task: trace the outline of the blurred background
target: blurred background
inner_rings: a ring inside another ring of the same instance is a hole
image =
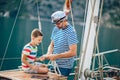
[[[21,65],[21,52],[24,45],[30,41],[30,36],[31,32],[34,28],[38,28],[38,18],[39,16],[40,17],[42,31],[44,36],[43,41],[40,45],[39,47],[38,56],[40,56],[47,53],[47,48],[50,42],[50,38],[52,30],[54,26],[51,22],[51,18],[50,17],[53,12],[59,10],[63,10],[65,0],[0,0],[0,46],[0,58],[1,70],[7,70],[19,68],[17,67]],[[102,13],[102,17],[100,23],[100,28],[98,40],[100,53],[101,52],[102,52],[110,50],[119,49],[120,51],[120,0],[104,0],[103,8]],[[70,14],[68,16],[68,20],[71,24],[71,15],[74,19],[75,27],[78,37],[79,41],[78,45],[78,49],[77,53],[79,57],[80,52],[80,48],[81,40],[83,25],[85,24],[84,22],[84,18],[86,3],[87,0],[73,0],[72,3],[72,15]],[[115,66],[120,67],[120,53],[119,51],[117,52],[112,53],[114,54],[109,54],[105,55],[106,59],[108,60],[109,64]],[[38,17],[38,10],[39,11],[39,15]],[[43,62],[46,63],[47,63],[47,61]],[[37,7],[38,5],[38,9]]]

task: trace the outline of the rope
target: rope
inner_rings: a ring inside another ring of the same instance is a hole
[[[75,32],[76,32],[75,26],[74,22],[73,13],[70,0],[69,1],[69,2],[71,13],[72,24]]]
[[[41,32],[42,30],[41,25],[42,27],[40,17],[39,6],[38,5],[39,3],[37,3],[37,7],[38,19],[38,26]],[[36,1],[38,2],[38,0]]]
[[[53,66],[54,69],[53,69],[55,73],[59,75],[60,77],[61,75],[61,73],[57,64],[56,61],[49,61],[47,65],[50,66],[50,65]]]
[[[0,69],[1,71],[2,67],[4,60],[5,57],[7,52],[10,41],[12,36],[15,25],[19,14],[22,2],[22,0],[20,2],[20,3],[17,13],[15,19],[11,32],[8,40],[7,45],[5,49],[5,51],[1,61]]]
[[[20,58],[4,58],[4,60],[8,60],[17,59],[22,59]],[[0,58],[1,61],[3,59],[1,58]]]
[[[72,8],[71,6],[72,0],[66,0],[64,5],[63,10],[66,14],[67,15],[68,15],[68,14],[71,10],[71,13],[72,25],[74,29],[74,31],[76,31],[75,28],[73,15]],[[67,16],[67,17],[68,17],[69,16]]]
[[[103,0],[102,1],[102,2],[100,10],[100,17],[98,21],[99,25],[98,23],[98,27],[95,38],[95,42],[96,42],[94,46],[95,46],[94,52],[96,52],[96,49],[99,54],[98,40],[98,36],[100,23],[101,16],[103,5]],[[103,60],[101,59],[105,56],[102,57],[102,55],[100,59],[100,56],[98,56],[99,64],[99,68],[103,66],[102,63],[103,65]],[[94,71],[95,61],[95,56],[93,56],[93,62],[92,67],[92,71]],[[103,78],[103,74],[104,73],[100,72],[101,80]],[[92,6],[92,2],[91,0],[91,4]],[[95,26],[95,25],[94,24],[94,26]],[[102,60],[102,61],[101,62],[101,60]]]
[[[52,61],[52,63],[54,66],[55,73],[59,74],[61,77],[61,73],[57,64],[56,61]],[[58,69],[58,73],[57,71]]]
[[[38,26],[40,31],[42,32],[42,26],[40,16],[39,8],[38,3],[39,5],[38,0],[37,1],[37,7],[38,19]],[[43,56],[44,52],[43,43],[41,42],[42,54]]]
[[[95,51],[97,48],[97,53],[100,54],[99,52],[98,41],[98,37],[100,25],[101,18],[102,14],[103,4],[103,0],[102,1],[102,3],[100,7],[100,15],[98,21],[98,28],[96,34],[95,40],[96,44],[95,47],[96,48]],[[99,62],[99,68],[102,68],[103,66],[103,59],[101,62],[100,56],[98,56]],[[103,72],[100,70],[101,79],[103,79]],[[94,58],[93,61],[94,59],[92,70],[94,69],[95,61],[95,56]],[[104,54],[103,57],[105,57]],[[102,59],[102,56],[101,57]],[[107,63],[107,60],[106,61]]]
[[[82,50],[84,35],[85,28],[85,24],[84,25],[83,23],[83,28],[82,33],[81,40],[80,44],[81,42],[80,47],[80,53],[82,53],[81,49]],[[84,23],[86,22],[87,11],[88,7],[88,0],[86,2],[85,10],[84,14],[85,12],[84,19]],[[79,72],[79,67],[78,67],[75,74],[77,74],[75,76],[75,80],[76,80],[80,79],[78,78],[79,74],[76,73]],[[81,56],[79,54],[79,59],[77,63],[78,63],[78,66],[80,66],[81,57],[80,59]]]

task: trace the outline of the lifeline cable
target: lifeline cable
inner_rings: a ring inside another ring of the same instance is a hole
[[[20,4],[18,8],[17,15],[16,13],[15,21],[14,21],[12,29],[8,40],[7,45],[5,49],[5,51],[1,61],[0,70],[2,69],[2,64],[3,66],[4,59],[6,55],[8,48],[12,35],[16,22],[19,14],[22,3],[22,0],[20,2]]]

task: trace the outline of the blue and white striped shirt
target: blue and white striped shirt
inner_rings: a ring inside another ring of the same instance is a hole
[[[51,40],[55,41],[54,42],[54,49],[53,54],[57,54],[65,52],[69,50],[69,46],[73,44],[77,44],[78,42],[77,36],[76,32],[75,32],[73,27],[69,24],[68,24],[67,28],[63,29],[60,29],[56,27],[54,27],[51,37]],[[57,59],[56,61],[59,67],[64,68],[72,68],[74,63],[74,57],[69,57],[71,58],[65,58]]]

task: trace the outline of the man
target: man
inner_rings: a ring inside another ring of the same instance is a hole
[[[48,69],[47,66],[46,66],[43,64],[39,64],[36,62],[35,64],[35,60],[36,61],[42,60],[40,58],[36,58],[37,54],[37,45],[39,45],[42,41],[43,36],[41,32],[40,33],[39,29],[34,29],[31,34],[31,41],[27,44],[25,45],[22,51],[22,59],[21,57],[22,65],[22,70],[23,68],[24,72],[33,73],[48,73]]]
[[[77,35],[73,27],[68,23],[66,15],[63,11],[58,11],[54,12],[51,16],[52,19],[52,23],[56,24],[55,25],[55,26],[52,32],[51,38],[51,42],[48,48],[47,54],[43,57],[45,57],[45,59],[56,60],[56,62],[62,75],[67,77],[67,75],[68,77],[73,67],[74,63],[74,57],[76,56],[77,50],[77,45],[78,41],[77,39]]]

